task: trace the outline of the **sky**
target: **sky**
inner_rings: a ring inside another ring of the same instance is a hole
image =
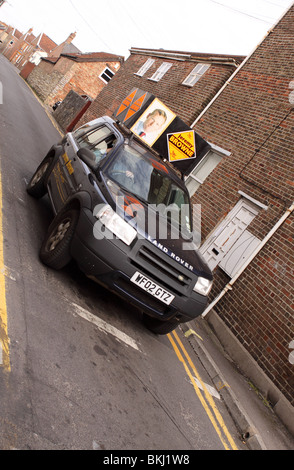
[[[121,55],[127,58],[132,47],[139,48],[176,50],[186,52],[198,52],[239,55],[248,55],[260,42],[271,28],[281,17],[293,3],[293,0],[151,0],[145,1],[131,0],[8,0],[0,9],[0,20],[25,32],[32,26],[35,36],[42,32],[46,33],[55,43],[60,44],[73,32],[78,33],[72,43],[83,52],[106,52]]]

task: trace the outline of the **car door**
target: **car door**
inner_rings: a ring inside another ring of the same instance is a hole
[[[87,148],[94,152],[97,158],[97,163],[105,156],[115,143],[116,137],[112,129],[103,123],[100,123],[95,126],[90,126],[82,132],[72,133],[68,133],[65,145],[61,154],[52,172],[50,180],[51,198],[55,211],[59,212],[61,208],[65,205],[67,201],[79,188],[81,181],[91,183],[91,178],[83,179],[83,175],[90,175],[91,171],[77,156],[77,153],[80,148]]]
[[[50,198],[55,212],[59,212],[61,208],[65,205],[69,197],[76,192],[79,184],[76,175],[76,151],[77,147],[71,134],[68,134],[66,142],[56,162],[51,174],[48,182]]]

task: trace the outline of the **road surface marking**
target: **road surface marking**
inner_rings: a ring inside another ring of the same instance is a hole
[[[195,377],[193,377],[193,378],[197,385],[201,390],[205,391],[205,388],[209,393],[209,394],[213,396],[218,399],[222,398],[220,396],[220,395],[216,389],[212,386],[208,384],[207,384],[200,381]],[[193,386],[193,384],[191,381],[190,382]],[[201,384],[203,383],[203,385]]]
[[[1,361],[0,365],[7,371],[10,371],[9,344],[7,320],[6,290],[5,285],[5,271],[4,258],[3,235],[2,210],[2,185],[1,170],[0,173],[0,332],[1,354]]]
[[[76,314],[97,326],[101,330],[105,332],[109,333],[114,336],[120,341],[121,341],[135,349],[139,351],[140,350],[136,342],[132,338],[116,328],[106,322],[98,317],[94,315],[80,306],[74,303],[70,303],[74,308]]]
[[[238,449],[223,420],[214,402],[212,397],[209,393],[198,372],[176,332],[174,330],[172,333],[167,335],[179,360],[183,365],[187,374],[193,385],[196,393],[214,428],[217,433],[220,440],[226,450],[238,450]],[[195,376],[201,384],[205,395],[203,396],[194,378]],[[190,372],[189,366],[192,370],[194,375]],[[184,355],[184,357],[180,350],[181,349]]]

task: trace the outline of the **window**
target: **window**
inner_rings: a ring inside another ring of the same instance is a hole
[[[87,125],[86,125],[74,132],[74,136],[77,141],[79,148],[87,148],[91,150],[95,155],[95,165],[110,152],[116,143],[116,137],[109,128],[105,126],[89,128],[87,132],[84,131],[87,130]]]
[[[197,64],[191,72],[186,78],[183,82],[183,86],[184,85],[192,87],[201,77],[207,70],[210,66],[210,65],[203,64],[199,63],[200,64]]]
[[[172,65],[172,63],[165,62],[160,65],[160,66],[157,70],[149,80],[152,80],[158,82],[170,68]]]
[[[87,133],[85,130],[87,130],[87,126],[83,126],[82,128],[77,130],[74,134],[77,141],[80,147],[86,147],[90,149],[92,149],[99,142],[103,140],[108,136],[111,134],[111,131],[108,127],[104,126],[97,128],[98,127],[91,128],[91,126]]]
[[[156,61],[153,59],[149,58],[143,65],[136,74],[137,75],[142,77],[148,70],[153,64]]]
[[[114,75],[114,74],[107,66],[102,73],[101,73],[99,77],[104,83],[108,83]]]
[[[219,152],[221,151],[214,150],[212,149],[205,155],[199,163],[192,171],[186,180],[186,185],[189,191],[190,197],[196,192],[199,187],[213,170],[221,161],[224,155]],[[228,152],[225,153],[228,154]]]
[[[190,230],[191,225],[190,216],[190,209],[189,198],[182,188],[172,181],[170,177],[163,171],[156,167],[155,162],[151,156],[147,154],[138,146],[124,145],[119,148],[116,158],[111,161],[104,174],[114,182],[125,189],[131,194],[146,202],[155,206],[157,211],[170,222],[173,226],[178,227],[182,226],[184,230]]]

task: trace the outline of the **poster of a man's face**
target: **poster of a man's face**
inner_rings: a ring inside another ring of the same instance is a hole
[[[131,131],[149,145],[152,146],[154,142],[155,142],[176,116],[173,112],[168,109],[165,105],[156,98],[140,117],[138,121],[135,123],[131,129]]]

